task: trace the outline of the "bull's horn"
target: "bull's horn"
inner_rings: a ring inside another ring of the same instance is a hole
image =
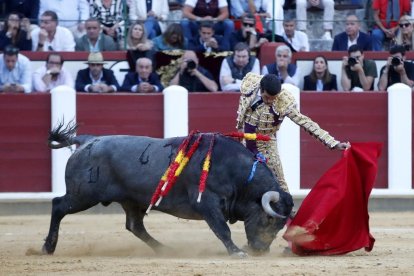
[[[265,213],[274,218],[276,217],[279,218],[286,218],[286,217],[279,214],[274,211],[270,205],[270,202],[278,202],[279,200],[280,195],[279,192],[273,191],[269,191],[265,193],[264,193],[261,200],[262,206],[265,212]]]

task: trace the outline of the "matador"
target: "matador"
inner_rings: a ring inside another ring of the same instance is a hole
[[[266,159],[268,167],[273,171],[281,187],[284,191],[289,192],[288,186],[285,179],[282,166],[278,152],[276,134],[279,129],[284,118],[287,117],[321,142],[330,149],[344,150],[350,147],[349,142],[341,142],[337,140],[308,117],[299,112],[295,99],[289,90],[287,85],[282,87],[279,79],[275,74],[270,74],[263,76],[249,72],[242,81],[241,88],[241,92],[237,114],[237,129],[246,133],[254,133],[268,135],[272,137],[271,142],[261,141],[246,141],[246,147],[254,153],[262,153]]]

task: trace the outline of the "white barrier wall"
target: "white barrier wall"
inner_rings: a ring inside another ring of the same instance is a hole
[[[164,98],[164,138],[175,137],[180,136],[184,136],[188,135],[188,93],[187,89],[181,86],[175,85],[171,85],[163,90]]]
[[[408,86],[401,83],[392,85],[388,89],[388,172],[388,193],[403,194],[406,192],[412,191],[412,109],[412,89]]]

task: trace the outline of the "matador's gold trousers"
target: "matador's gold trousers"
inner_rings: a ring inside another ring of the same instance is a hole
[[[276,141],[272,139],[272,140],[267,142],[263,141],[256,141],[258,150],[265,156],[267,161],[267,165],[272,171],[276,177],[281,188],[283,190],[289,193],[289,191],[287,183],[284,176],[283,169],[278,150],[277,143]]]

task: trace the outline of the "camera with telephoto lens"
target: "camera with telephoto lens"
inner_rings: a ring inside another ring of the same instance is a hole
[[[348,60],[348,65],[351,66],[355,66],[353,65],[357,64],[357,62],[356,58],[352,57],[349,57]]]
[[[397,57],[393,57],[391,61],[391,65],[393,66],[397,66],[401,64],[402,62],[401,58]]]
[[[196,64],[195,61],[191,60],[187,60],[187,68],[188,70],[192,70],[196,68]]]

